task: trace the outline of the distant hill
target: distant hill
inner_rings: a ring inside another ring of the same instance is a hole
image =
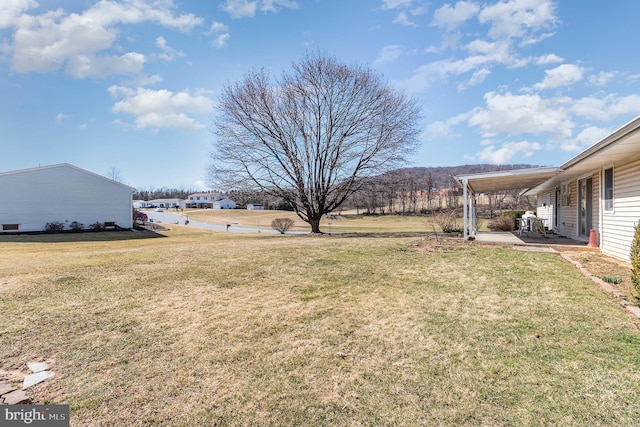
[[[472,164],[468,165],[441,167],[414,167],[397,169],[386,173],[379,177],[385,180],[388,179],[397,182],[401,180],[409,180],[418,184],[418,188],[422,190],[428,189],[430,178],[431,175],[431,186],[435,189],[451,188],[455,186],[454,176],[465,174],[472,174],[515,169],[533,168],[539,166],[524,164],[498,165],[485,164]]]

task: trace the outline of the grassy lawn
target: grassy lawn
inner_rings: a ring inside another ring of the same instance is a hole
[[[514,251],[509,248],[462,246],[423,252],[407,245],[416,238],[332,236],[237,235],[176,226],[159,238],[145,238],[143,233],[97,233],[87,237],[21,236],[0,238],[0,371],[13,378],[32,360],[50,360],[55,376],[27,392],[38,402],[70,404],[73,425],[483,425],[637,425],[640,415],[640,332],[635,321],[610,297],[558,255]]]
[[[425,216],[369,215],[356,214],[354,210],[339,216],[339,219],[331,220],[331,226],[325,215],[321,222],[321,229],[325,232],[351,232],[398,232],[402,233],[417,232],[428,232],[433,231],[433,222],[432,218]],[[262,211],[256,211],[240,209],[236,210],[210,210],[186,210],[185,214],[192,220],[221,224],[236,222],[242,227],[260,228],[267,229],[271,228],[271,221],[276,218],[289,218],[295,221],[294,230],[310,230],[310,226],[299,218],[294,212],[266,210]]]

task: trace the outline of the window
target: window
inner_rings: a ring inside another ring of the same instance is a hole
[[[613,203],[614,183],[614,179],[613,168],[609,168],[604,170],[603,189],[604,211],[613,211],[614,204]]]
[[[561,206],[570,206],[570,184],[569,182],[561,184],[560,190],[561,189],[560,193],[561,199]]]
[[[19,229],[19,224],[2,224],[2,231],[18,231]]]

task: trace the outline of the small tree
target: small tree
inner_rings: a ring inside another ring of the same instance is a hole
[[[631,279],[635,289],[635,293],[634,296],[638,299],[640,299],[640,221],[635,227],[635,233],[630,252],[631,270]]]
[[[294,222],[292,219],[288,218],[274,218],[276,219],[272,220],[271,225],[272,229],[279,231],[282,234],[286,234],[284,233],[294,226]]]

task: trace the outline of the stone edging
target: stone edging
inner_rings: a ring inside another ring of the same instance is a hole
[[[608,292],[619,298],[621,305],[628,311],[633,314],[640,319],[640,307],[632,305],[629,301],[625,300],[626,296],[612,286],[612,285],[593,275],[577,261],[572,259],[566,255],[560,252],[560,256],[567,261],[573,265],[586,277],[590,279],[594,282],[600,286],[600,288],[606,292]]]

